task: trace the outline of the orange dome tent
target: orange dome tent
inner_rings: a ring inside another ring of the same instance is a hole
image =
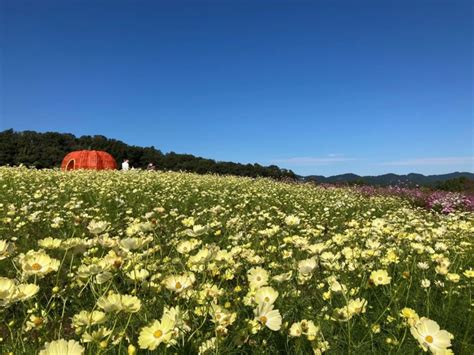
[[[117,169],[117,164],[114,158],[108,153],[103,151],[87,150],[83,150],[81,151],[75,151],[70,153],[65,156],[62,162],[61,167],[62,170],[91,169],[92,170],[104,170]]]

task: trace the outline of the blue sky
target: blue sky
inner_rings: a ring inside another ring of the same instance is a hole
[[[302,174],[330,175],[349,172],[368,174],[420,172],[427,174],[474,170],[473,117],[473,6],[471,1],[455,0],[341,1],[262,1],[218,1],[30,0],[1,0],[1,27],[0,129],[55,131],[85,135],[100,134],[140,146],[154,146],[165,152],[189,153],[219,160],[276,164]]]

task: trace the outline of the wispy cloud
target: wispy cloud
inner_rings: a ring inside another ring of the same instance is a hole
[[[352,161],[357,160],[353,158],[348,158],[341,154],[330,154],[325,157],[294,157],[283,159],[277,159],[273,161],[273,163],[290,166],[317,166],[334,164]]]
[[[388,166],[427,166],[450,165],[459,165],[474,164],[474,156],[466,157],[446,157],[424,158],[420,158],[403,160],[383,162],[379,165]]]

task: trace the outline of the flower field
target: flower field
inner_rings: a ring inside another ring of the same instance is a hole
[[[133,354],[138,353],[191,354],[417,354],[426,351],[436,354],[474,354],[473,292],[474,276],[474,213],[468,211],[445,214],[413,206],[409,201],[395,196],[371,196],[346,188],[329,189],[257,179],[143,171],[119,172],[36,170],[2,167],[0,171],[0,346],[2,353],[25,354]]]

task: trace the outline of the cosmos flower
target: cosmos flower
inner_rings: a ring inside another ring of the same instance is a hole
[[[302,260],[298,262],[298,269],[299,273],[303,276],[310,276],[314,270],[317,266],[316,258],[313,257],[308,259]]]
[[[441,330],[437,322],[434,321],[425,317],[421,317],[419,321],[415,323],[411,326],[410,331],[414,338],[417,340],[424,351],[430,350],[434,354],[445,354],[447,350],[451,345],[451,340],[454,338],[452,334],[445,330]]]
[[[103,340],[108,337],[112,334],[112,330],[105,327],[101,327],[96,330],[94,330],[91,332],[86,331],[82,336],[82,340],[84,343],[93,342],[99,343]]]
[[[58,270],[60,264],[59,260],[52,258],[42,250],[36,251],[31,250],[24,254],[20,254],[18,258],[20,264],[24,274],[27,276],[33,276],[43,277],[49,273],[53,272]]]
[[[300,219],[299,217],[292,215],[290,215],[285,218],[285,223],[290,226],[300,225]]]
[[[258,305],[271,305],[274,303],[278,296],[278,291],[277,291],[271,287],[267,286],[258,289],[255,294],[255,300]]]
[[[258,306],[254,311],[256,320],[271,330],[276,331],[280,330],[282,323],[282,318],[279,310],[274,310],[272,305],[263,304]]]
[[[87,227],[90,233],[98,235],[104,232],[109,228],[110,225],[111,224],[105,221],[100,221],[92,220],[88,225],[88,227]]]
[[[121,296],[122,310],[125,312],[130,313],[134,313],[138,312],[141,308],[141,302],[139,298],[135,296],[127,295],[123,295]]]
[[[39,285],[33,284],[20,284],[17,286],[18,294],[17,296],[20,301],[22,301],[26,300],[36,295],[40,289]]]
[[[194,274],[190,273],[192,274],[176,275],[171,275],[166,278],[163,282],[163,283],[167,289],[177,293],[180,293],[186,290],[192,286],[195,280]]]
[[[5,306],[14,301],[15,301],[18,295],[18,291],[15,283],[14,280],[4,277],[0,277],[0,306]]]
[[[13,249],[13,244],[8,242],[4,240],[0,240],[0,260],[2,260],[8,257],[12,252],[14,248]]]
[[[292,337],[298,337],[302,335],[303,331],[300,322],[296,322],[292,324],[289,330],[289,335]]]
[[[39,355],[82,355],[85,349],[79,343],[74,340],[69,340],[69,341],[62,339],[58,339],[60,340],[53,341],[45,344],[44,349],[39,352]]]
[[[378,270],[376,271],[372,271],[371,275],[370,276],[370,280],[375,286],[386,285],[390,283],[391,279],[391,278],[386,270]]]
[[[152,322],[149,326],[143,327],[140,332],[138,342],[141,349],[145,349],[153,351],[162,343],[168,343],[172,340],[173,334],[173,330],[175,325],[170,317],[165,317],[160,321],[156,320]]]
[[[250,269],[247,273],[247,277],[250,285],[250,288],[255,289],[257,289],[267,284],[269,276],[268,272],[264,269],[260,267],[255,267]]]
[[[85,311],[87,310],[82,310],[82,311],[74,315],[72,319],[73,326],[81,332],[81,329],[89,327],[93,325],[105,323],[107,316],[105,312],[95,310],[91,312]]]
[[[400,315],[406,320],[409,325],[413,325],[417,322],[419,321],[419,316],[413,309],[406,307],[402,309]]]
[[[120,294],[115,293],[111,293],[107,295],[100,297],[97,302],[97,306],[102,309],[107,313],[114,312],[118,312],[122,310],[123,309],[122,298]]]
[[[291,271],[284,273],[273,276],[272,279],[273,280],[279,283],[281,283],[290,280],[293,275],[293,271],[289,270]]]

